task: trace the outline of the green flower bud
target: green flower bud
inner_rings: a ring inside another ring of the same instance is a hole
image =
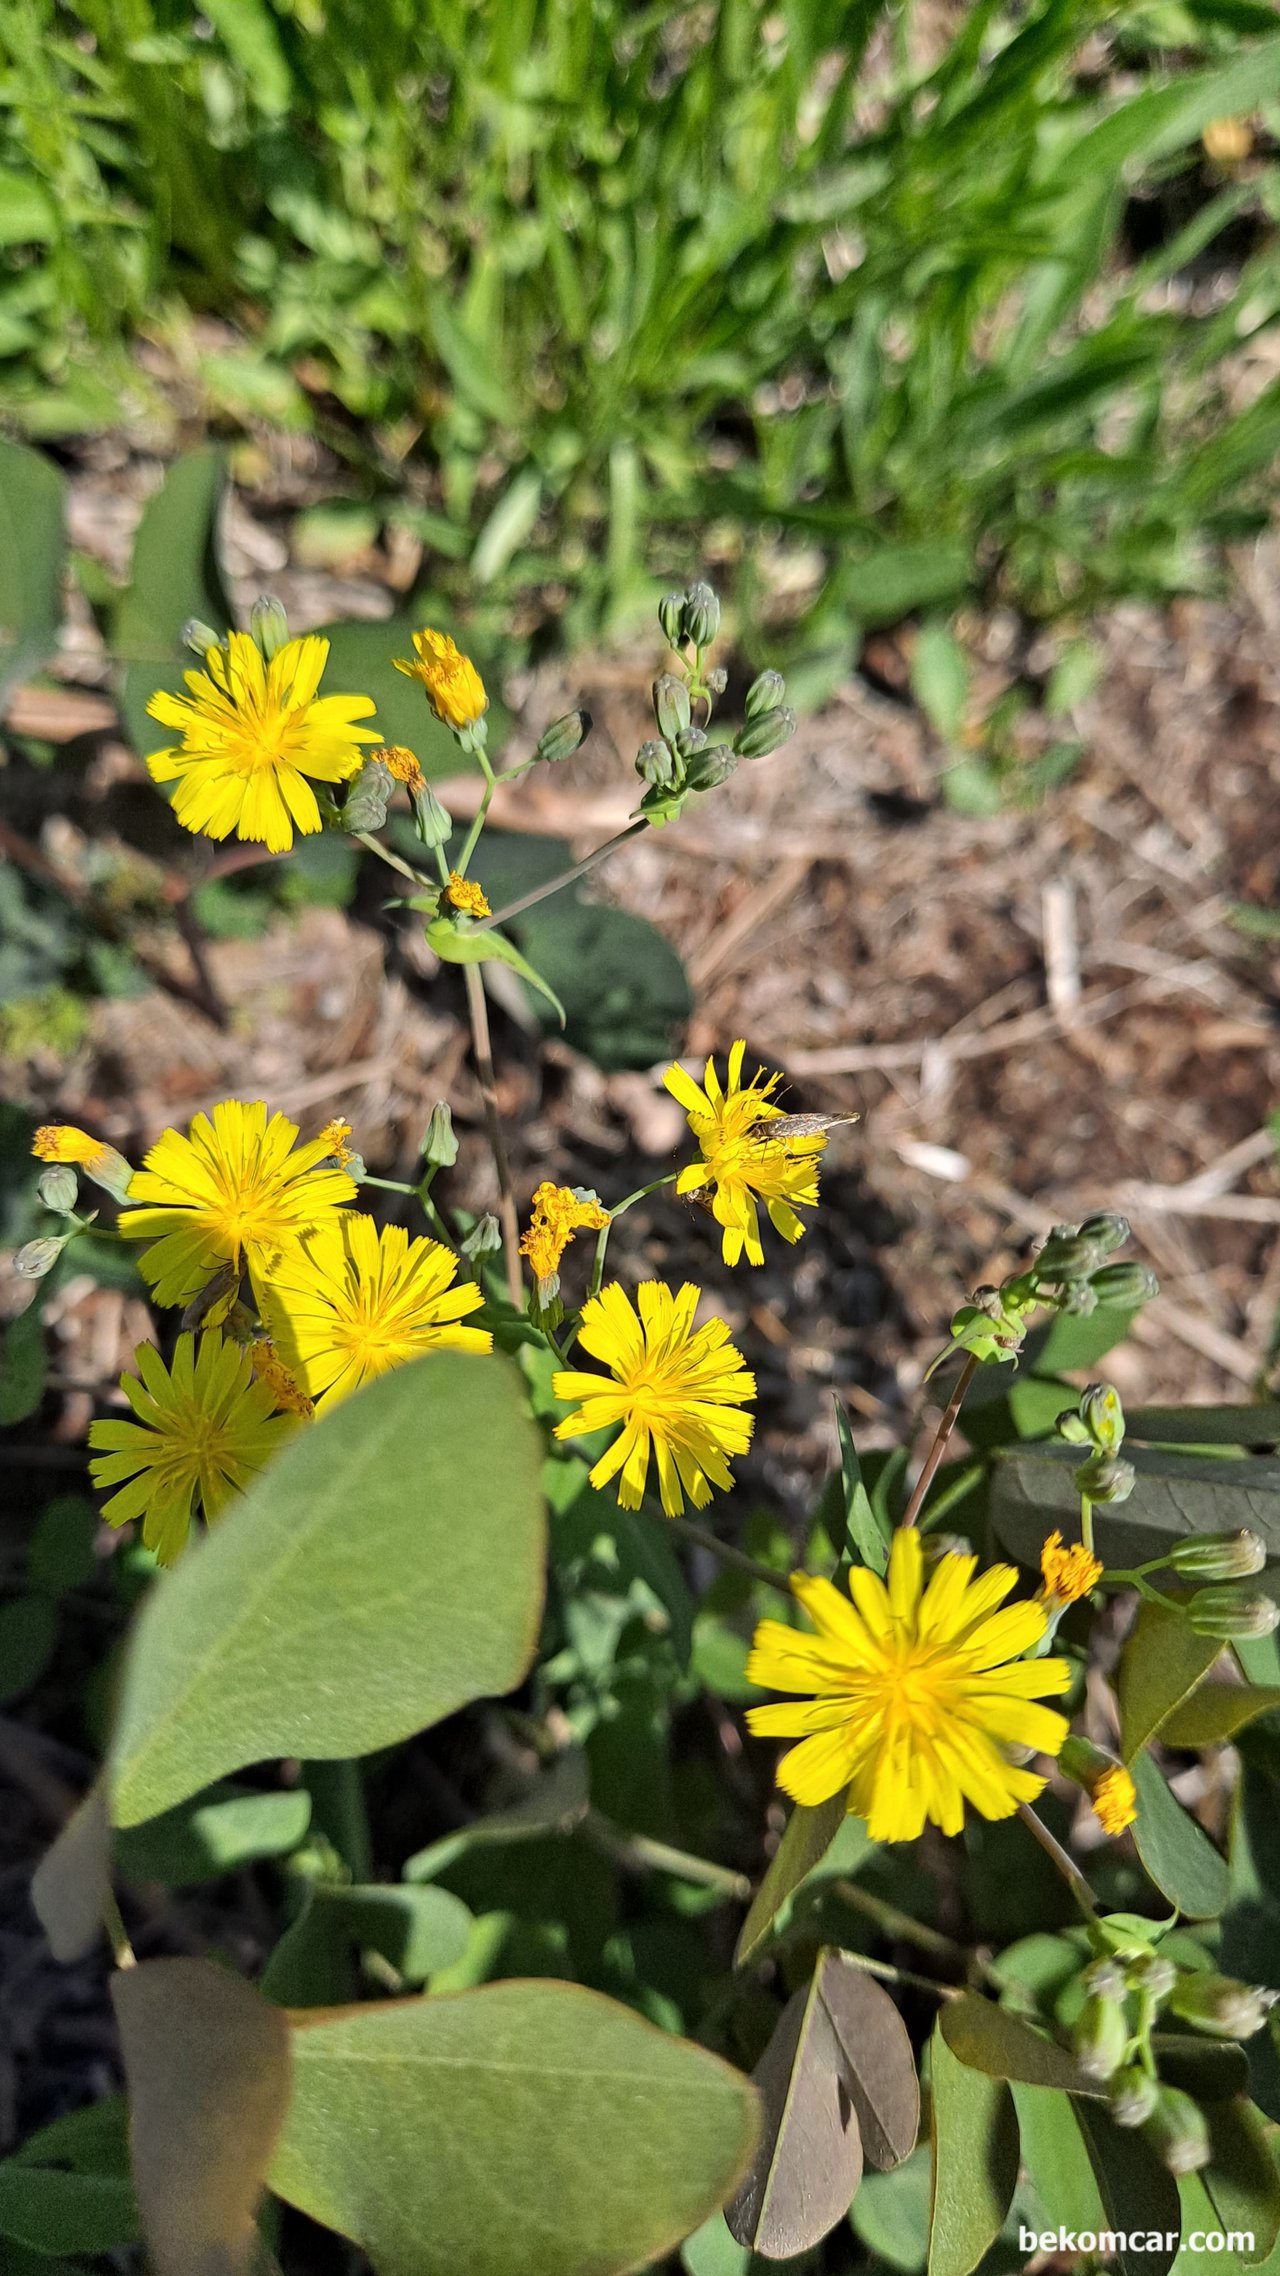
[[[1080,1237],[1089,1241],[1105,1255],[1125,1244],[1131,1238],[1131,1228],[1128,1220],[1118,1213],[1108,1212],[1089,1217],[1079,1228]]]
[[[1054,1229],[1035,1259],[1034,1270],[1039,1280],[1059,1283],[1088,1275],[1098,1263],[1098,1251],[1092,1242],[1083,1239],[1070,1227]]]
[[[713,589],[702,580],[690,586],[684,598],[682,617],[682,627],[685,638],[699,648],[705,648],[714,640],[719,629],[721,614],[720,603]]]
[[[1280,1993],[1205,1971],[1184,1973],[1177,1979],[1170,2001],[1170,2011],[1197,2030],[1215,2038],[1241,2040],[1252,2037],[1262,2026]]]
[[[658,617],[662,631],[670,646],[674,648],[680,647],[684,641],[683,623],[686,595],[682,592],[670,592],[658,604]]]
[[[38,1182],[37,1191],[40,1200],[45,1208],[56,1214],[69,1215],[74,1211],[78,1196],[78,1182],[74,1169],[65,1164],[54,1164],[43,1173]]]
[[[350,784],[342,810],[342,827],[351,832],[374,832],[385,824],[389,803],[395,788],[395,781],[387,767],[377,758],[369,758]]]
[[[758,717],[781,706],[785,695],[785,680],[781,674],[773,670],[765,670],[753,681],[747,692],[744,703],[744,716],[749,723]]]
[[[769,755],[784,745],[795,733],[797,724],[796,713],[788,707],[780,707],[759,714],[741,729],[735,739],[734,747],[740,757],[754,759]]]
[[[1149,1950],[1133,1956],[1128,1965],[1128,1976],[1131,1987],[1142,1991],[1151,2001],[1162,2002],[1168,1998],[1177,1980],[1177,1971],[1173,1963],[1160,1953]]]
[[[1108,1264],[1090,1274],[1090,1285],[1099,1301],[1105,1304],[1135,1308],[1159,1294],[1159,1281],[1150,1268],[1134,1260]]]
[[[1122,2002],[1094,1994],[1087,1998],[1072,2029],[1072,2042],[1080,2069],[1088,2079],[1100,2082],[1110,2079],[1123,2061],[1129,2041],[1129,2030]]]
[[[1193,2172],[1208,2163],[1211,2153],[1207,2123],[1198,2105],[1181,2090],[1162,2084],[1158,2088],[1155,2106],[1142,2128],[1151,2146],[1166,2168],[1177,2175]]]
[[[1095,1292],[1085,1280],[1066,1284],[1060,1297],[1056,1298],[1056,1308],[1066,1316],[1081,1317],[1089,1316],[1096,1310],[1099,1300]]]
[[[528,1308],[531,1321],[536,1326],[554,1331],[564,1319],[564,1306],[560,1296],[560,1278],[557,1271],[537,1280],[535,1291],[529,1300]]]
[[[719,786],[735,772],[738,763],[731,750],[726,746],[717,744],[695,753],[690,759],[686,771],[688,789],[702,792]]]
[[[1104,1504],[1121,1502],[1129,1498],[1136,1481],[1136,1473],[1133,1465],[1125,1459],[1115,1456],[1096,1456],[1073,1473],[1077,1491],[1094,1503]]]
[[[12,1260],[12,1270],[21,1277],[36,1280],[43,1278],[53,1268],[72,1235],[58,1237],[50,1236],[33,1239],[22,1246]]]
[[[543,730],[536,747],[536,757],[551,763],[561,763],[575,753],[591,731],[592,721],[590,713],[583,709],[578,709],[556,720]]]
[[[678,735],[691,725],[691,705],[686,683],[668,672],[653,681],[652,699],[655,716],[660,734],[667,742],[674,743]]]
[[[183,644],[191,651],[203,658],[212,649],[221,647],[223,643],[220,635],[202,620],[192,617],[184,623],[181,635]]]
[[[1113,1956],[1105,1956],[1092,1961],[1082,1972],[1080,1980],[1088,1995],[1115,2002],[1124,1999],[1127,1988],[1125,1970]]]
[[[273,595],[263,594],[254,604],[250,614],[250,631],[266,662],[270,662],[289,639],[288,619],[283,604]]]
[[[459,1150],[449,1105],[443,1099],[434,1105],[420,1148],[421,1155],[429,1165],[438,1168],[452,1167],[456,1162]]]
[[[709,740],[706,730],[698,724],[692,724],[679,732],[675,738],[675,748],[679,757],[686,758],[707,747]]]
[[[1155,2112],[1160,2092],[1158,2081],[1137,2065],[1125,2065],[1115,2075],[1111,2082],[1108,2099],[1109,2113],[1114,2123],[1121,2127],[1132,2129],[1145,2125]]]
[[[1280,1605],[1266,1595],[1252,1593],[1227,1585],[1198,1590],[1187,1605],[1187,1618],[1193,1630],[1202,1636],[1229,1641],[1259,1638],[1272,1633],[1280,1623]]]
[[[1082,1393],[1079,1403],[1080,1417],[1096,1448],[1105,1455],[1117,1455],[1125,1437],[1125,1419],[1119,1395],[1111,1385],[1091,1385]]]
[[[431,850],[446,844],[453,833],[453,818],[430,787],[426,786],[423,790],[411,793],[417,834],[424,847]]]
[[[1056,1419],[1055,1429],[1057,1436],[1068,1443],[1083,1445],[1093,1443],[1090,1432],[1080,1416],[1078,1409],[1064,1410]]]
[[[1167,1561],[1177,1572],[1209,1581],[1219,1581],[1249,1577],[1262,1571],[1266,1562],[1266,1548],[1259,1536],[1248,1529],[1195,1535],[1174,1543]]]
[[[705,684],[709,693],[717,697],[725,694],[728,684],[728,671],[723,667],[717,667],[705,675]]]
[[[666,741],[651,740],[644,743],[637,753],[635,764],[637,773],[651,785],[665,788],[676,782],[678,771],[674,752]]]
[[[490,1213],[484,1213],[461,1242],[462,1253],[472,1259],[497,1251],[502,1245],[501,1231],[497,1218]]]

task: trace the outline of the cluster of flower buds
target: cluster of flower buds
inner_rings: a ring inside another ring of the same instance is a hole
[[[1126,1427],[1121,1400],[1113,1385],[1091,1385],[1083,1392],[1076,1408],[1064,1411],[1057,1419],[1057,1433],[1063,1440],[1092,1449],[1087,1460],[1074,1472],[1074,1484],[1082,1497],[1092,1503],[1118,1503],[1130,1497],[1136,1478],[1135,1467],[1121,1456]]]
[[[1247,1529],[1189,1535],[1173,1544],[1162,1562],[1181,1578],[1206,1583],[1185,1600],[1185,1615],[1192,1630],[1206,1638],[1227,1642],[1259,1638],[1272,1633],[1280,1624],[1280,1607],[1270,1594],[1239,1585],[1264,1571],[1267,1549],[1259,1535]]]
[[[708,731],[716,700],[726,691],[727,674],[721,667],[705,672],[702,656],[720,628],[720,604],[711,586],[699,581],[685,591],[669,593],[658,606],[659,621],[668,644],[680,657],[679,672],[664,672],[653,682],[652,697],[657,736],[645,741],[636,755],[636,770],[647,786],[640,803],[640,813],[656,826],[677,815],[687,794],[715,789],[732,775],[740,760],[763,757],[781,747],[796,730],[795,713],[784,705],[785,683],[776,671],[765,671],[752,683],[744,703],[744,723],[732,740],[713,740]],[[681,653],[692,648],[692,659]]]
[[[1100,1302],[1135,1308],[1158,1293],[1158,1282],[1149,1268],[1134,1260],[1106,1262],[1108,1255],[1131,1237],[1128,1221],[1116,1212],[1095,1216],[1079,1226],[1055,1225],[1032,1266],[995,1286],[981,1286],[951,1320],[949,1344],[931,1364],[928,1375],[959,1351],[983,1361],[1015,1363],[1021,1353],[1033,1311],[1044,1306],[1068,1314],[1090,1314]],[[1123,1494],[1097,1493],[1092,1499],[1123,1498]]]
[[[1085,1996],[1071,2033],[1079,2068],[1093,2084],[1105,2088],[1111,2117],[1121,2128],[1140,2129],[1162,2163],[1175,2174],[1190,2173],[1207,2163],[1211,2147],[1203,2111],[1189,2094],[1160,2080],[1150,2034],[1161,2009],[1194,2031],[1216,2039],[1244,2040],[1260,2030],[1279,1994],[1216,1974],[1209,1967],[1184,1969],[1139,1938],[1117,1939],[1116,1948],[1092,1962],[1079,1979]]]

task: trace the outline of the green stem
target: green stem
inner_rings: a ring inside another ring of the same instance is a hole
[[[903,1529],[916,1525],[921,1509],[958,1419],[962,1402],[978,1366],[977,1356],[970,1353],[959,1373],[951,1398],[942,1418],[901,1522]]]
[[[749,1903],[753,1888],[747,1875],[692,1855],[643,1834],[623,1830],[594,1809],[588,1809],[581,1828],[596,1847],[624,1868],[642,1873],[663,1872],[694,1885],[716,1890],[735,1900]]]
[[[368,832],[358,831],[352,833],[363,846],[394,870],[420,888],[429,888],[430,880],[417,871]]]
[[[513,1188],[496,1093],[496,1083],[484,986],[479,967],[468,963],[463,970],[472,1033],[473,1051],[482,1098],[488,1139],[498,1181],[499,1221],[502,1232],[508,1296],[517,1311],[524,1310],[524,1295],[519,1246],[519,1233]]]
[[[1095,1554],[1093,1519],[1093,1503],[1087,1495],[1081,1494],[1081,1537],[1083,1546],[1090,1555]]]
[[[490,804],[497,786],[497,779],[483,749],[478,749],[476,754],[485,778],[485,790],[469,831],[457,860],[456,866],[460,874],[465,875],[486,822]]]
[[[683,1517],[670,1517],[650,1508],[646,1512],[692,1545],[705,1549],[723,1563],[747,1575],[790,1599],[792,1595],[789,1581],[779,1573],[720,1540],[705,1528]]]
[[[964,1947],[850,1880],[841,1876],[832,1883],[832,1893],[870,1920],[885,1934],[911,1943],[941,1959],[966,1969],[969,1963],[969,1955]]]
[[[1098,1918],[1091,1888],[1085,1876],[1053,1834],[1026,1802],[1018,1802],[1017,1814],[1029,1828],[1069,1887],[1089,1923],[1095,1925]]]
[[[620,847],[651,826],[646,816],[632,823],[596,848],[581,861],[553,879],[533,889],[479,921],[475,928],[478,933],[492,929],[554,894],[586,873]]]
[[[877,1960],[858,1952],[842,1949],[840,1956],[845,1963],[884,1981],[925,1991],[942,2000],[950,2000],[961,1996],[962,1987],[939,1982],[893,1964]]]
[[[604,1266],[612,1223],[637,1202],[676,1180],[681,1172],[675,1170],[637,1189],[612,1209],[608,1220],[598,1233],[588,1294],[589,1298],[598,1295],[603,1281]]]

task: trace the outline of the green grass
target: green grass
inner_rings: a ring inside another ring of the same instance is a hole
[[[507,603],[532,586],[576,637],[648,600],[652,582],[714,563],[749,621],[768,617],[781,556],[795,600],[772,641],[817,684],[846,667],[861,628],[980,593],[1040,618],[1081,613],[1106,595],[1199,589],[1214,579],[1222,542],[1259,525],[1280,440],[1280,392],[1230,411],[1224,361],[1276,321],[1280,25],[1266,0],[1175,0],[1139,8],[1070,0],[968,7],[941,56],[918,66],[913,9],[858,0],[724,0],[690,9],[589,0],[208,0],[205,37],[175,0],[11,0],[0,23],[0,234],[9,268],[0,296],[0,413],[38,437],[104,424],[142,400],[123,353],[137,331],[161,340],[197,382],[214,426],[310,425],[344,461],[349,495],[409,521],[428,544],[434,583]],[[1216,168],[1199,141],[1208,120],[1250,113],[1256,154]],[[197,357],[188,338],[192,312],[233,319],[236,338]]]

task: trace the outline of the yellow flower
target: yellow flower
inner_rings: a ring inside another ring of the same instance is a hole
[[[754,1423],[741,1404],[755,1395],[756,1386],[722,1320],[714,1319],[695,1331],[692,1323],[701,1290],[687,1283],[675,1295],[662,1283],[645,1282],[638,1289],[638,1313],[621,1287],[614,1283],[586,1303],[578,1336],[583,1348],[609,1368],[613,1380],[593,1372],[570,1370],[555,1373],[551,1386],[557,1399],[582,1402],[555,1430],[560,1440],[619,1425],[618,1435],[590,1472],[590,1484],[599,1489],[620,1473],[617,1500],[624,1509],[641,1507],[653,1451],[663,1509],[672,1516],[682,1513],[685,1493],[696,1509],[708,1504],[714,1487],[726,1491],[734,1483],[726,1459],[746,1452]]]
[[[413,792],[422,792],[426,785],[420,764],[414,753],[406,747],[388,746],[371,755],[384,765],[392,776]]]
[[[459,1324],[483,1303],[483,1292],[471,1282],[453,1286],[458,1261],[447,1247],[424,1238],[411,1239],[402,1227],[388,1226],[379,1231],[371,1217],[354,1213],[305,1236],[283,1256],[260,1291],[260,1305],[274,1345],[302,1389],[321,1408],[337,1402],[366,1381],[433,1349],[448,1348],[484,1353],[493,1349],[490,1331]]]
[[[157,782],[177,781],[173,813],[188,830],[222,840],[231,833],[280,853],[292,847],[294,829],[312,835],[323,827],[317,802],[306,776],[332,783],[347,780],[362,764],[361,744],[379,741],[376,730],[355,724],[376,710],[370,697],[347,695],[316,696],[330,644],[315,635],[287,641],[267,665],[251,636],[231,631],[226,646],[208,650],[205,670],[184,673],[189,696],[157,692],[146,706],[151,717],[181,732],[182,744],[147,755],[148,770]]]
[[[703,1088],[677,1064],[664,1074],[664,1084],[684,1109],[703,1158],[682,1170],[675,1186],[678,1195],[712,1189],[713,1214],[723,1230],[723,1259],[736,1265],[744,1250],[751,1265],[763,1265],[756,1197],[764,1201],[772,1224],[790,1243],[798,1240],[805,1229],[794,1208],[818,1204],[817,1158],[827,1143],[823,1130],[771,1140],[765,1126],[783,1115],[770,1096],[782,1078],[759,1070],[747,1087],[741,1081],[745,1042],[737,1040],[729,1054],[727,1090],[722,1092],[712,1059],[707,1060]]]
[[[1043,1582],[1043,1595],[1063,1608],[1086,1595],[1098,1584],[1104,1569],[1103,1562],[1081,1543],[1064,1546],[1060,1530],[1055,1530],[1043,1544],[1040,1559]]]
[[[440,721],[457,732],[473,725],[486,712],[488,700],[483,683],[471,660],[458,650],[452,638],[428,628],[412,635],[417,661],[394,659],[396,669],[422,683],[431,709]]]
[[[482,918],[491,914],[490,906],[484,893],[478,883],[465,877],[456,870],[450,870],[444,895],[453,907],[475,918]]]
[[[347,1143],[352,1134],[352,1126],[345,1118],[337,1117],[326,1124],[319,1134],[318,1142],[324,1144],[327,1159],[335,1161],[339,1168],[345,1168],[353,1157],[353,1151]]]
[[[1055,1758],[1069,1729],[1065,1717],[1039,1703],[1039,1695],[1063,1693],[1071,1672],[1061,1658],[1020,1658],[1043,1638],[1048,1614],[1040,1599],[1000,1607],[1018,1577],[1013,1567],[998,1564],[975,1578],[976,1557],[944,1553],[925,1584],[922,1543],[915,1528],[898,1530],[891,1545],[887,1584],[865,1566],[851,1568],[848,1600],[829,1580],[797,1573],[790,1584],[818,1632],[814,1636],[769,1619],[758,1626],[746,1669],[749,1682],[812,1697],[748,1709],[748,1725],[757,1735],[800,1739],[779,1763],[778,1782],[796,1801],[813,1806],[849,1788],[849,1810],[866,1820],[872,1840],[913,1840],[928,1818],[949,1835],[961,1831],[966,1799],[987,1819],[1004,1818],[1043,1789],[1044,1778],[1012,1763],[1005,1750],[1029,1747]]]
[[[89,1445],[106,1450],[89,1464],[96,1485],[120,1488],[103,1507],[103,1518],[114,1527],[142,1517],[144,1544],[155,1552],[161,1564],[170,1564],[185,1543],[197,1500],[209,1520],[217,1517],[233,1494],[244,1489],[297,1425],[294,1416],[274,1413],[275,1399],[267,1384],[254,1381],[249,1354],[215,1334],[179,1336],[170,1372],[153,1345],[143,1344],[134,1354],[139,1377],[126,1374],[120,1383],[138,1420],[104,1419],[90,1424]]]
[[[280,1359],[269,1339],[259,1338],[247,1346],[254,1378],[263,1383],[272,1393],[274,1404],[283,1411],[309,1419],[315,1415],[315,1403],[302,1392],[292,1374]]]
[[[73,1126],[51,1125],[38,1128],[33,1139],[32,1154],[45,1163],[72,1165],[83,1169],[88,1177],[119,1199],[124,1199],[135,1173],[131,1164],[115,1149]]]
[[[1092,1791],[1091,1800],[1103,1831],[1110,1837],[1115,1838],[1136,1821],[1136,1790],[1130,1773],[1122,1765],[1116,1765],[1102,1773]]]
[[[600,1230],[610,1222],[609,1214],[596,1202],[583,1200],[570,1189],[545,1181],[536,1190],[532,1198],[530,1224],[520,1243],[521,1253],[526,1256],[536,1277],[543,1281],[555,1274],[565,1250],[580,1229]]]
[[[261,1272],[283,1245],[305,1230],[329,1220],[356,1196],[356,1186],[346,1171],[323,1166],[331,1149],[325,1136],[298,1145],[298,1127],[279,1112],[268,1117],[265,1103],[228,1100],[194,1119],[186,1136],[170,1128],[151,1149],[130,1187],[130,1207],[120,1215],[119,1230],[128,1237],[152,1243],[140,1256],[140,1267],[162,1305],[188,1304],[223,1267],[237,1268],[246,1263]]]

